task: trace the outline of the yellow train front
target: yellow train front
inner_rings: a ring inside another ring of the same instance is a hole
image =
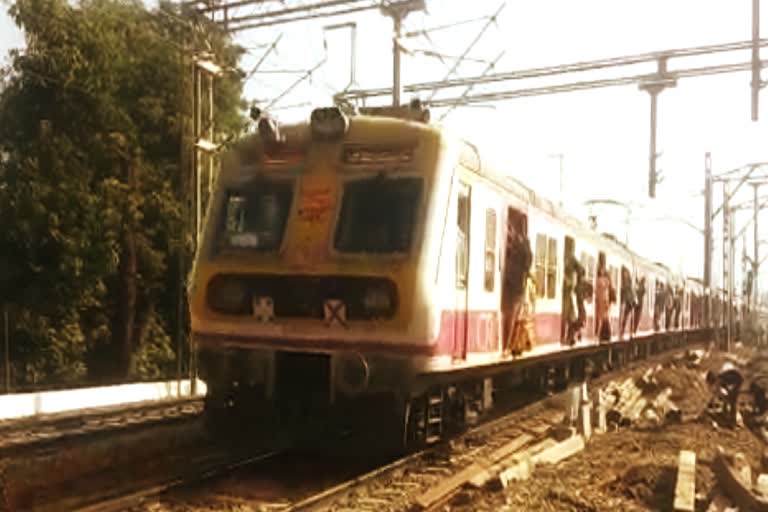
[[[440,133],[425,123],[385,117],[355,116],[348,118],[335,108],[314,110],[308,123],[282,127],[265,117],[258,122],[259,133],[245,139],[225,156],[204,223],[202,239],[192,274],[190,293],[191,325],[201,376],[207,383],[206,413],[209,419],[258,425],[272,429],[333,417],[335,422],[370,420],[403,423],[410,379],[418,370],[414,362],[430,352],[427,333],[430,320],[419,281],[426,252],[421,249],[426,217],[431,216],[428,191],[442,155]],[[417,117],[425,111],[408,111]]]

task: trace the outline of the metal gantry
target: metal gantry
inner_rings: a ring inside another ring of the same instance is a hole
[[[710,153],[705,154],[705,182],[704,279],[705,286],[711,289],[712,229],[712,223],[719,213],[723,213],[723,231],[722,258],[723,268],[722,281],[724,292],[723,301],[728,309],[727,318],[727,341],[729,350],[732,342],[735,258],[735,240],[745,233],[749,223],[754,223],[754,259],[752,263],[753,287],[748,298],[753,305],[757,305],[759,265],[759,212],[768,205],[768,197],[761,201],[758,195],[758,186],[768,183],[768,172],[758,173],[768,170],[768,163],[754,163],[714,176],[712,174]],[[750,206],[753,210],[753,217],[738,234],[734,234],[735,216],[737,211]],[[732,204],[732,200],[745,184],[754,185],[754,192],[752,201],[739,204]],[[712,212],[712,190],[715,183],[723,183],[723,203]],[[731,189],[732,182],[736,185]]]
[[[193,157],[192,162],[193,168],[192,177],[194,189],[192,195],[195,204],[194,211],[194,242],[195,252],[199,249],[204,211],[203,188],[202,178],[203,158],[207,158],[208,170],[208,181],[206,198],[210,201],[215,170],[215,156],[218,146],[215,141],[214,110],[214,78],[222,74],[222,69],[212,61],[213,56],[208,54],[195,55],[193,61]],[[190,339],[189,362],[191,391],[193,395],[196,391],[197,371],[197,361],[194,340]],[[207,104],[204,109],[204,96]]]

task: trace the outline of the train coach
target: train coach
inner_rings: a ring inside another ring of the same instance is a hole
[[[373,109],[347,116],[337,108],[314,109],[308,122],[283,127],[267,117],[258,122],[258,133],[247,137],[225,156],[206,216],[190,282],[191,329],[202,378],[207,382],[206,415],[212,425],[249,423],[277,429],[314,422],[346,429],[372,423],[386,429],[398,446],[430,443],[492,408],[508,387],[582,378],[590,363],[608,364],[703,334],[722,325],[705,314],[716,306],[702,284],[638,256],[611,237],[596,232],[514,179],[514,169],[491,166],[474,146],[428,123],[428,111],[414,105],[400,109]],[[569,277],[578,275],[578,284],[589,283],[574,301]],[[527,329],[517,329],[516,310],[531,319]],[[571,329],[573,316],[582,320],[577,333]]]

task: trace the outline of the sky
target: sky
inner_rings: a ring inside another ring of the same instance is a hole
[[[517,99],[485,106],[456,108],[445,119],[443,124],[477,144],[505,170],[545,196],[560,200],[560,155],[562,155],[564,208],[586,219],[585,200],[612,199],[630,203],[629,232],[626,228],[626,209],[617,207],[597,209],[599,229],[613,232],[641,254],[700,278],[703,265],[703,237],[687,223],[703,228],[704,153],[710,151],[715,175],[752,162],[768,161],[768,96],[763,91],[760,121],[750,121],[750,72],[710,77],[682,79],[659,96],[657,150],[662,153],[657,163],[666,180],[658,186],[656,200],[647,199],[650,106],[649,95],[632,86]],[[424,29],[493,14],[504,4],[499,17],[467,55],[476,61],[462,63],[453,76],[474,76],[503,52],[495,70],[508,71],[652,51],[748,40],[751,36],[751,0],[510,0],[427,0],[427,13],[412,13],[404,22],[404,32]],[[276,48],[247,83],[246,96],[266,106],[302,76],[301,72],[324,60],[324,64],[271,107],[272,114],[286,122],[307,118],[312,107],[332,104],[332,94],[350,85],[350,33],[346,30],[323,31],[323,26],[348,21],[357,22],[356,88],[389,87],[392,82],[392,22],[377,11],[237,33],[235,41],[251,49],[240,65],[249,72],[268,44],[283,34]],[[403,83],[443,79],[456,61],[425,56],[418,50],[429,50],[448,56],[461,55],[487,22],[482,20],[402,41],[411,52],[403,57]],[[669,69],[726,62],[748,62],[749,50],[693,59],[670,60]],[[0,17],[0,55],[23,44],[23,37],[6,17]],[[721,282],[722,226],[716,221],[713,282]],[[588,78],[654,72],[654,63],[599,73]],[[752,216],[748,209],[737,214],[737,232]],[[768,264],[763,264],[760,289],[768,291]],[[761,236],[768,241],[768,213],[763,211]],[[742,242],[737,241],[737,276],[740,280]],[[746,250],[752,255],[752,227],[747,230]],[[580,76],[550,78],[546,83],[560,83]],[[508,87],[536,86],[542,83],[529,80]],[[752,199],[750,186],[735,201]],[[719,185],[714,192],[716,207],[723,199]],[[767,8],[762,10],[761,27],[766,27]],[[458,89],[441,95],[453,97]],[[435,110],[433,120],[443,113]]]

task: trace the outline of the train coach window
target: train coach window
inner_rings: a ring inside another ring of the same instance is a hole
[[[219,244],[222,249],[244,249],[262,251],[276,250],[281,244],[292,199],[293,183],[286,181],[280,182],[261,182],[245,189],[227,192],[223,223],[223,232]]]
[[[547,242],[547,236],[538,233],[536,237],[535,263],[537,294],[538,297],[543,298],[546,294],[546,264]]]
[[[401,177],[397,178],[378,176],[376,177],[350,181],[344,185],[342,204],[335,235],[334,248],[340,252],[353,253],[394,253],[407,251],[411,244],[422,187],[422,179],[415,177]]]
[[[538,297],[552,299],[556,298],[557,280],[557,270],[558,246],[557,239],[540,234],[538,234],[536,240],[536,249],[535,260],[537,291]]]
[[[554,299],[556,295],[557,269],[558,247],[557,239],[549,238],[548,241],[547,268],[547,298]]]
[[[495,283],[495,267],[496,245],[496,211],[490,208],[486,210],[486,223],[485,246],[485,276],[484,283],[486,291],[493,291]]]

